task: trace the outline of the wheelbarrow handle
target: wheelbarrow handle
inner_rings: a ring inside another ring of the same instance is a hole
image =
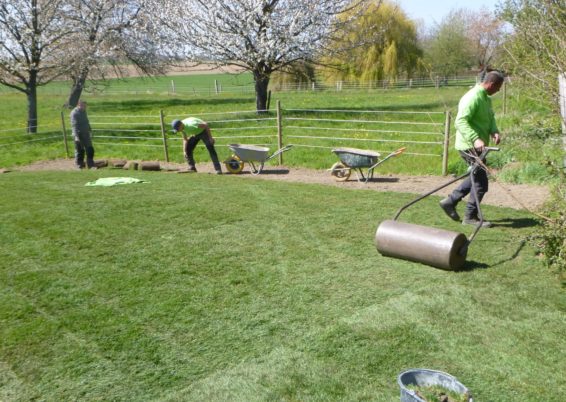
[[[394,151],[381,160],[376,163],[369,168],[368,171],[370,171],[374,169],[381,164],[390,158],[393,157],[397,156],[403,153],[406,149],[406,147],[402,147]]]
[[[397,156],[403,153],[406,149],[406,147],[402,147],[398,149],[391,154],[391,156]]]
[[[275,152],[264,161],[264,162],[267,161],[284,152],[287,151],[293,147],[293,145],[288,145],[282,148],[281,148]]]

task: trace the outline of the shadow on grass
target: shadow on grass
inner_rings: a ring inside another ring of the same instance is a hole
[[[517,248],[512,255],[508,256],[493,264],[491,266],[485,263],[474,261],[467,261],[465,265],[460,269],[456,271],[460,272],[465,272],[472,271],[476,269],[483,269],[492,268],[514,260],[519,254],[525,245],[526,241],[522,240]]]
[[[391,177],[380,177],[376,178],[370,178],[368,181],[368,183],[388,183],[399,182],[399,178]]]
[[[486,269],[490,267],[488,264],[475,261],[466,261],[465,265],[461,268],[455,271],[458,272],[467,272],[472,271],[478,269]]]
[[[505,227],[518,229],[522,228],[526,228],[530,227],[539,226],[540,224],[536,219],[530,218],[520,218],[516,219],[510,218],[505,218],[507,219],[490,220],[494,227]]]
[[[251,103],[255,109],[255,98],[251,97],[246,98],[213,98],[185,99],[173,98],[164,100],[160,99],[144,99],[120,101],[106,101],[98,102],[92,107],[96,109],[96,113],[107,112],[112,112],[128,110],[136,111],[140,109],[168,108],[172,107],[185,106],[208,105],[233,104]]]
[[[514,253],[509,257],[501,260],[492,265],[492,267],[494,267],[505,263],[511,261],[515,259],[523,248],[525,246],[526,242],[527,241],[524,240],[520,241],[519,245]]]
[[[266,169],[268,170],[263,170],[258,174],[261,175],[280,175],[289,174],[289,169]],[[252,175],[251,171],[247,170],[244,170],[240,173],[237,174],[241,175]]]

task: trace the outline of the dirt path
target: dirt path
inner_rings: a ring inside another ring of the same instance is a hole
[[[302,168],[295,168],[266,166],[262,173],[256,176],[250,174],[247,164],[241,174],[242,178],[253,180],[271,180],[329,185],[355,190],[364,190],[385,191],[422,194],[447,182],[450,178],[437,176],[377,175],[367,183],[358,183],[353,172],[348,182],[336,182],[328,171]],[[501,184],[492,180],[490,184],[490,188],[483,201],[484,204],[519,209],[527,209],[538,210],[549,197],[549,190],[546,186],[534,185],[521,185]],[[73,161],[69,159],[46,161],[39,162],[12,170],[23,171],[52,170],[73,170]],[[197,164],[198,174],[214,172],[211,163]],[[186,170],[186,165],[169,163],[165,164],[161,163],[162,168]],[[455,183],[438,192],[437,195],[448,195],[459,183]],[[121,175],[127,174],[128,171],[115,170]]]

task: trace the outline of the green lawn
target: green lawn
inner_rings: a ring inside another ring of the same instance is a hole
[[[398,374],[407,368],[424,367],[449,372],[470,388],[476,401],[562,401],[566,391],[563,366],[566,359],[566,299],[557,278],[544,267],[524,238],[537,228],[537,222],[527,212],[486,206],[483,211],[496,227],[481,231],[471,247],[467,269],[460,272],[448,272],[413,263],[381,257],[372,244],[378,222],[392,216],[400,204],[413,196],[312,185],[253,180],[245,177],[142,172],[127,172],[151,183],[105,188],[84,186],[99,177],[122,175],[109,170],[84,172],[13,173],[0,175],[0,401],[114,400],[119,401],[399,401]],[[463,228],[442,215],[434,197],[407,211],[404,219],[457,231]]]

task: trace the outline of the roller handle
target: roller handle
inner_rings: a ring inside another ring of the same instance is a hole
[[[472,165],[470,170],[465,173],[434,189],[422,195],[401,207],[397,212],[393,219],[393,220],[397,220],[400,215],[404,210],[425,198],[450,185],[457,181],[458,181],[469,175],[473,174],[479,166],[478,161]],[[479,157],[480,161],[484,159],[490,151],[498,151],[501,149],[497,147],[485,147]],[[478,216],[480,219],[481,223],[483,223],[483,218],[478,202]],[[473,196],[477,196],[476,190],[472,179],[472,188]],[[477,229],[471,237],[472,240],[477,232]]]

